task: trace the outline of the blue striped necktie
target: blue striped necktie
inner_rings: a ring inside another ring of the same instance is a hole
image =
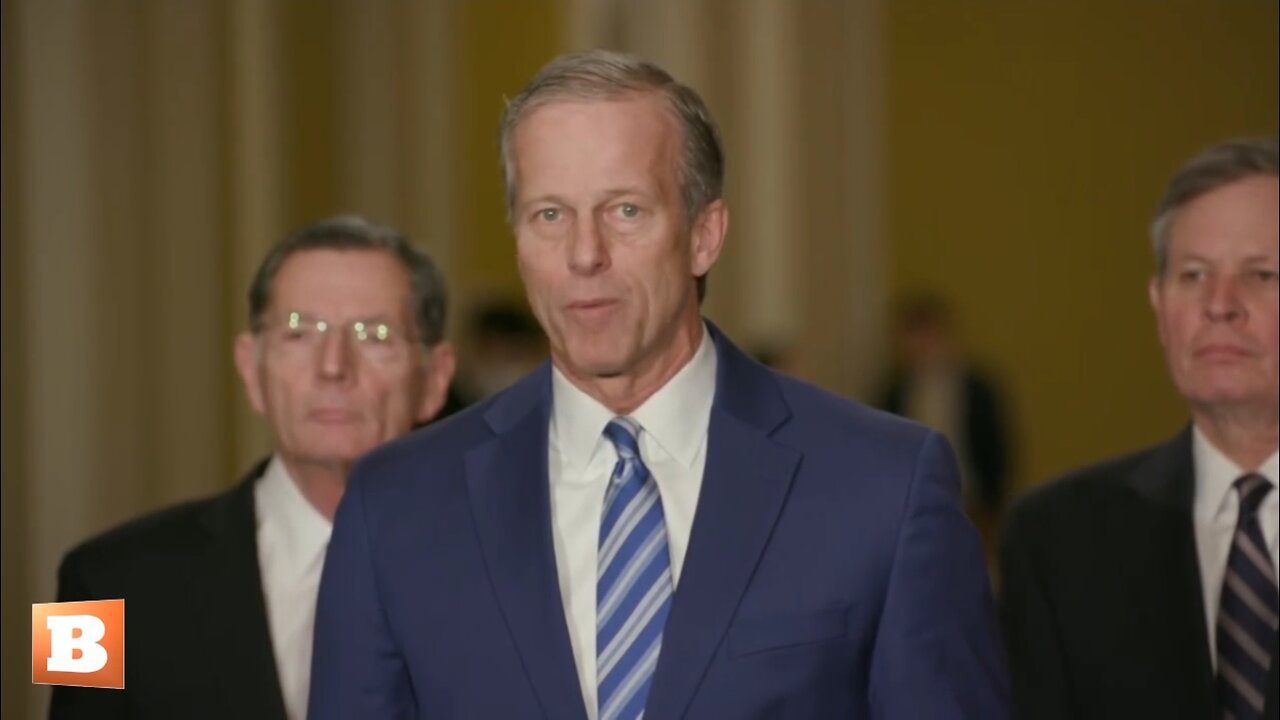
[[[1263,717],[1268,675],[1276,657],[1278,617],[1280,610],[1275,570],[1258,520],[1258,509],[1272,488],[1270,481],[1258,474],[1247,474],[1234,483],[1239,499],[1239,510],[1236,530],[1228,558],[1216,629],[1218,664],[1217,688],[1223,717],[1245,720]]]
[[[666,531],[661,500],[656,483],[641,459],[637,440],[639,428],[631,418],[621,417],[610,422],[603,432],[616,448],[618,458],[604,500],[599,540],[597,598],[597,673],[599,720],[642,718],[660,650],[663,630],[670,607],[673,591]]]

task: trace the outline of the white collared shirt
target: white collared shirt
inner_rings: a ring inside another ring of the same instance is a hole
[[[560,589],[579,678],[589,719],[597,718],[596,641],[597,550],[605,490],[617,459],[616,450],[602,432],[615,413],[571,383],[558,369],[553,371],[553,405],[549,434],[549,471],[552,526]],[[710,333],[704,325],[700,344],[691,361],[630,415],[642,428],[638,441],[643,461],[656,481],[663,506],[673,583],[678,584],[703,478],[710,414],[715,391],[717,359]]]
[[[287,716],[292,720],[301,720],[306,717],[316,604],[323,563],[333,524],[306,499],[291,477],[280,456],[274,456],[254,489],[258,557],[270,636]]]
[[[1248,471],[1239,467],[1214,446],[1196,427],[1193,431],[1193,457],[1195,474],[1194,525],[1211,658],[1216,668],[1216,623],[1228,558],[1237,523],[1239,498],[1233,483]],[[1276,488],[1267,495],[1258,511],[1261,529],[1273,564],[1280,570],[1280,559],[1277,552],[1277,542],[1280,526],[1280,452],[1273,452],[1267,460],[1255,471],[1267,478]]]

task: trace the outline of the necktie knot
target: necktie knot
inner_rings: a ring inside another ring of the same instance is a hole
[[[639,425],[629,417],[617,417],[609,422],[604,431],[605,435],[614,446],[620,458],[625,461],[638,459],[640,455],[638,444]]]
[[[1242,522],[1256,515],[1261,504],[1273,488],[1272,483],[1259,473],[1249,473],[1237,479],[1234,484],[1239,497],[1239,510],[1238,519]]]

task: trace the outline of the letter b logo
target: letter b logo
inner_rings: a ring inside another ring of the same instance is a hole
[[[46,622],[50,635],[50,653],[46,665],[47,670],[53,672],[95,673],[103,669],[108,661],[108,653],[100,643],[104,638],[106,630],[102,620],[92,615],[73,615],[69,616],[47,616]],[[73,657],[78,650],[80,657]]]
[[[32,610],[32,679],[34,683],[116,688],[124,688],[124,599],[97,601],[34,604]]]

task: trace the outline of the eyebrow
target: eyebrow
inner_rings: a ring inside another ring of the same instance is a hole
[[[568,204],[564,198],[555,194],[546,194],[533,197],[518,203],[517,207],[524,209],[530,206],[550,203],[560,205],[566,205]]]
[[[1237,264],[1244,265],[1255,265],[1275,263],[1277,259],[1273,256],[1267,255],[1251,255],[1240,260]],[[1190,254],[1177,260],[1177,264],[1195,263],[1199,263],[1211,265],[1217,265],[1223,263],[1195,254]]]
[[[652,199],[653,195],[641,189],[633,187],[621,187],[605,190],[603,196],[606,202],[621,197],[630,195],[646,199]],[[548,203],[567,206],[571,206],[570,202],[561,195],[550,193],[529,198],[518,204],[518,207],[525,208],[536,205]]]
[[[1250,256],[1243,259],[1242,263],[1248,265],[1252,265],[1274,263],[1278,260],[1276,257],[1271,255],[1257,255],[1253,256]]]
[[[287,310],[281,314],[287,319],[290,314],[297,313],[300,317],[312,320],[323,320],[327,322],[331,322],[345,324],[349,324],[357,322],[363,322],[370,323],[374,322],[383,323],[392,323],[396,322],[396,318],[385,313],[377,313],[366,315],[360,315],[351,317],[344,319],[335,319],[327,317],[323,314],[304,311],[296,310]]]

